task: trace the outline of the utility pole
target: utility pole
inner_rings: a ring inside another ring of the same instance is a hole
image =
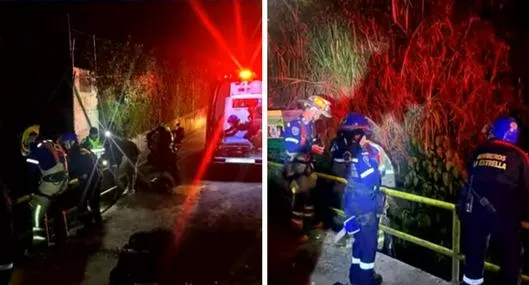
[[[75,39],[76,38],[72,39],[71,27],[70,16],[67,12],[68,28],[69,45],[71,61],[72,75],[71,81],[72,91],[74,96],[74,100],[77,99],[80,105],[86,119],[90,127],[92,127],[92,124],[79,94],[79,92],[76,87],[76,82],[75,63],[74,59],[75,51]],[[72,109],[73,127],[74,132],[75,130],[75,106],[72,101],[71,111]]]
[[[93,48],[94,64],[94,71],[97,75],[97,64],[96,47],[96,41],[95,34],[92,35],[93,44]]]
[[[69,13],[67,13],[68,28],[69,44],[70,57],[71,57],[72,72],[73,74],[74,62],[74,42],[72,42],[71,26],[70,17]]]

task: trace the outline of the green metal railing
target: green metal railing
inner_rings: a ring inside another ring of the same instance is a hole
[[[386,233],[401,239],[429,249],[441,254],[452,257],[451,283],[455,284],[459,284],[460,272],[460,261],[464,261],[464,257],[460,252],[460,222],[456,213],[455,204],[421,196],[382,186],[381,189],[388,196],[431,206],[448,210],[452,212],[452,248],[448,248],[420,238],[387,226],[380,224],[380,229]],[[346,184],[347,180],[343,178],[327,174],[316,172],[318,177],[337,182]],[[499,266],[485,261],[485,269],[492,271],[499,271]],[[275,167],[283,167],[282,163],[268,162],[269,165]],[[529,276],[525,275],[521,276],[523,282],[529,282]],[[522,222],[523,229],[529,229],[529,222]],[[334,209],[333,210],[343,217],[343,211]]]

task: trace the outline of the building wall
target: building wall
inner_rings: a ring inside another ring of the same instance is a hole
[[[79,68],[75,68],[75,80],[74,85],[79,94],[79,98],[75,93],[75,90],[72,90],[73,94],[74,110],[74,129],[79,138],[81,139],[88,136],[89,130],[91,126],[99,127],[99,116],[97,106],[98,106],[97,95],[97,91],[94,85],[88,78],[90,78],[90,72]]]

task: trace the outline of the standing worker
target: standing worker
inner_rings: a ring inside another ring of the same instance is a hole
[[[286,127],[284,139],[284,143],[289,159],[285,164],[284,175],[288,182],[288,187],[293,195],[291,223],[301,234],[299,241],[304,242],[308,241],[307,231],[310,226],[317,226],[314,219],[314,205],[311,193],[316,186],[316,182],[317,178],[314,172],[313,159],[313,154],[323,154],[324,148],[318,141],[315,131],[314,122],[318,120],[322,116],[330,118],[330,102],[319,96],[311,96],[308,100],[304,102],[304,110],[301,116],[297,119],[290,121]]]
[[[332,161],[332,171],[333,175],[346,179],[348,170],[351,166],[351,154],[349,150],[352,142],[351,133],[343,129],[344,126],[343,121],[336,135],[336,136],[331,142],[330,153]],[[344,193],[345,187],[344,183],[339,182],[335,182],[333,188],[333,200],[330,206],[341,209],[343,208],[342,202],[342,197]],[[343,221],[339,221],[335,220],[334,225],[336,226],[341,225]]]
[[[80,183],[76,197],[80,198],[80,209],[89,213],[88,217],[84,220],[85,226],[89,227],[93,224],[97,227],[102,227],[102,217],[100,211],[100,187],[102,174],[100,172],[97,165],[97,158],[93,154],[86,150],[85,150],[79,145],[77,135],[73,132],[69,132],[62,135],[59,139],[60,143],[67,155],[68,170],[70,178],[77,178],[80,182]]]
[[[377,215],[381,210],[383,194],[380,190],[381,180],[377,159],[370,154],[368,150],[369,146],[367,138],[371,131],[367,118],[360,114],[350,112],[342,123],[341,129],[347,132],[350,139],[346,149],[343,153],[344,160],[352,162],[346,170],[347,183],[344,194],[343,205],[346,218],[343,228],[350,234],[355,234],[355,239],[352,250],[352,261],[349,274],[350,283],[356,285],[377,285],[382,283],[382,277],[374,271],[375,258],[378,244],[378,227],[379,221]]]
[[[180,145],[182,142],[185,136],[185,130],[181,125],[179,122],[176,125],[174,131],[173,129],[174,142],[176,145]]]
[[[89,136],[82,140],[81,145],[83,147],[93,152],[97,155],[102,152],[104,151],[104,145],[99,134],[99,130],[95,127],[91,127],[89,132]]]
[[[494,121],[489,131],[488,140],[478,147],[471,157],[469,168],[469,184],[459,194],[457,211],[462,223],[463,235],[463,252],[466,259],[462,284],[471,285],[484,284],[484,260],[490,239],[492,246],[498,249],[500,266],[499,280],[497,284],[508,285],[520,284],[521,254],[521,238],[520,234],[522,217],[529,201],[529,156],[516,145],[519,134],[518,124],[514,118],[506,117],[500,117]]]

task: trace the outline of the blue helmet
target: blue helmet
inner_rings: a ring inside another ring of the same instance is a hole
[[[490,133],[491,137],[505,141],[515,144],[517,143],[519,135],[519,131],[518,124],[514,118],[510,117],[500,117],[495,120],[491,126]]]
[[[61,142],[72,141],[77,142],[78,139],[76,134],[73,132],[68,132],[64,134],[63,134],[60,139]]]
[[[232,115],[229,116],[227,120],[227,122],[231,124],[235,124],[239,122],[240,120],[237,116],[232,114]]]
[[[347,114],[344,118],[341,123],[340,129],[346,131],[363,131],[364,134],[368,136],[372,134],[371,126],[370,125],[368,119],[364,116],[361,114],[352,112]]]

